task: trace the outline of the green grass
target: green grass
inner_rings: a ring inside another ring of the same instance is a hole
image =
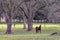
[[[60,25],[58,24],[41,24],[42,26],[42,33],[37,33],[35,32],[35,27],[41,25],[39,24],[33,24],[33,28],[34,28],[32,31],[27,31],[27,29],[21,29],[23,28],[23,24],[16,24],[15,29],[13,25],[12,26],[12,30],[13,34],[4,34],[6,31],[7,25],[5,24],[0,24],[0,40],[60,40],[60,26],[59,28]],[[49,35],[54,32],[58,32],[58,34],[53,36]]]

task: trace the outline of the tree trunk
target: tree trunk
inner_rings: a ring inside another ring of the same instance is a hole
[[[1,22],[1,16],[0,18],[0,24]]]
[[[31,18],[31,21],[28,17],[28,31],[31,31],[33,28],[33,23]]]
[[[11,27],[12,27],[12,23],[11,19],[7,20],[9,19],[6,20],[7,25],[7,29],[6,34],[12,34]]]
[[[26,29],[26,17],[24,15],[23,19],[24,27],[23,29]]]

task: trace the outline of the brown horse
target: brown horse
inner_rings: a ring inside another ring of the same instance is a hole
[[[37,34],[39,31],[41,34],[41,24],[38,28],[38,25],[35,29]]]

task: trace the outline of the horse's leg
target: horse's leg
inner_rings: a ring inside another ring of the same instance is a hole
[[[35,30],[36,30],[36,33],[40,32],[39,31],[37,26]]]

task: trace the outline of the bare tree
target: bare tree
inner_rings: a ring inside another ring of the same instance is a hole
[[[33,17],[36,11],[40,9],[38,8],[37,7],[39,3],[40,5],[40,2],[35,0],[23,0],[23,3],[22,3],[20,8],[24,13],[25,17],[26,16],[28,24],[28,31],[31,31],[33,28]],[[42,7],[43,9],[44,6],[39,7],[41,8]],[[22,0],[21,0],[21,1],[22,1]]]
[[[47,4],[45,8],[47,8],[49,12],[48,14],[48,18],[49,22],[56,23],[57,22],[59,17],[55,14],[59,13],[57,14],[59,15],[60,6],[59,2],[60,2],[59,0],[52,0],[54,1],[50,0],[45,0],[46,4]],[[58,10],[58,11],[57,12],[57,10]],[[52,14],[53,14],[53,15],[52,16]]]
[[[11,29],[12,25],[12,0],[2,0],[2,3],[4,14],[7,25],[7,29],[6,34],[11,34],[12,33]]]
[[[25,12],[26,12],[25,14],[26,14],[27,22],[28,22],[28,31],[31,31],[33,29],[33,11],[34,11],[34,8],[32,7],[32,4],[34,5],[35,1],[32,1],[32,0],[25,0],[24,3],[22,4],[23,7]],[[34,2],[32,3],[32,2]],[[25,6],[24,6],[25,5]],[[35,7],[35,6],[34,7]]]
[[[27,20],[28,26],[28,31],[31,31],[33,28],[33,16],[34,10],[32,6],[32,2],[33,4],[33,6],[35,2],[36,1],[26,0],[22,0],[24,1],[20,0],[22,1],[18,6],[18,8],[20,8],[24,16],[23,15],[24,20],[28,19]],[[25,20],[24,23],[26,26],[26,22]],[[26,15],[26,19],[25,18]],[[36,6],[34,6],[34,7],[35,7]],[[35,8],[35,10],[36,10],[36,9]],[[34,3],[33,3],[33,2],[34,2]]]

